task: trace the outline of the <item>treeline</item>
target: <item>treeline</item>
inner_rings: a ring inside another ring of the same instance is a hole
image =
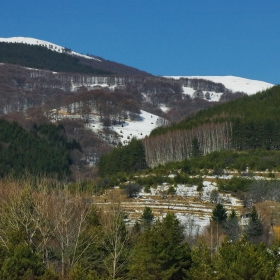
[[[135,179],[137,184],[143,185],[147,191],[151,186],[156,186],[165,182],[175,184],[200,184],[200,181],[194,183],[189,175],[210,175],[217,176],[226,175],[230,172],[234,172],[242,178],[234,177],[229,180],[218,180],[218,186],[221,191],[231,191],[235,192],[240,191],[242,192],[247,191],[252,177],[254,173],[267,171],[267,176],[273,179],[275,175],[273,171],[280,172],[280,151],[276,150],[258,149],[243,151],[225,150],[219,151],[215,151],[205,155],[198,155],[179,161],[170,162],[163,165],[159,165],[151,169],[144,164],[139,168],[138,162],[144,162],[145,159],[143,147],[138,150],[139,154],[136,153],[136,146],[134,142],[133,148],[130,144],[128,146],[120,147],[101,157],[99,168],[99,175],[108,180],[107,187],[116,185],[120,182],[118,179],[123,177],[127,180],[134,175],[136,175]],[[175,174],[174,179],[167,176],[171,174]],[[140,140],[137,140],[139,147],[142,145]],[[190,148],[191,152],[195,147]],[[132,150],[135,153],[133,158]],[[144,173],[140,171],[145,169]]]
[[[229,122],[237,120],[235,119],[250,121],[254,122],[254,123],[280,119],[280,113],[278,109],[280,104],[280,86],[275,86],[265,91],[261,92],[251,96],[245,96],[236,100],[221,104],[218,104],[207,109],[199,111],[196,115],[189,117],[182,121],[178,123],[168,127],[163,127],[157,128],[152,131],[151,136],[167,133],[165,132],[169,131],[185,129],[190,129],[205,124],[210,123]]]
[[[249,97],[244,97],[225,104],[215,106],[206,110],[201,111],[194,116],[174,125],[167,127],[160,127],[151,132],[150,137],[144,140],[147,159],[147,165],[152,166],[176,160],[181,160],[185,157],[190,157],[191,140],[196,137],[198,140],[201,154],[206,154],[213,151],[225,150],[247,150],[259,148],[278,150],[280,147],[280,126],[279,128],[280,112],[278,109],[280,105],[280,87],[276,86],[268,90]]]
[[[192,144],[194,139],[197,139],[199,154],[204,155],[214,151],[229,150],[248,150],[255,149],[278,150],[280,146],[280,128],[279,126],[280,114],[278,109],[280,105],[280,87],[273,87],[272,89],[259,93],[254,96],[242,98],[222,105],[218,105],[206,110],[200,111],[197,115],[178,124],[167,127],[161,127],[154,130],[149,137],[143,140],[145,149],[146,159],[148,166],[152,167],[174,161],[181,161],[192,156]],[[250,162],[250,167],[257,169],[263,170],[265,165],[265,161],[258,160],[254,165]],[[275,168],[277,164],[274,159],[274,164],[270,162],[266,161],[269,165],[268,168]],[[243,167],[237,163],[239,169],[244,169],[249,163],[242,162]]]
[[[113,73],[99,69],[93,69],[92,67],[84,65],[79,63],[79,58],[70,55],[65,53],[59,53],[42,46],[24,44],[22,43],[10,43],[0,42],[0,62],[20,65],[26,67],[41,69],[45,69],[58,72],[62,72],[81,73],[86,74],[105,75],[109,75]]]
[[[276,236],[271,244],[259,243],[259,238],[264,229],[260,222],[256,208],[251,211],[248,225],[242,234],[235,211],[229,214],[221,204],[217,204],[213,210],[210,225],[204,233],[198,233],[191,220],[182,225],[174,213],[169,212],[161,219],[156,219],[151,209],[146,207],[136,223],[131,225],[125,223],[126,214],[117,202],[101,207],[94,203],[92,196],[77,192],[68,185],[50,184],[46,179],[36,180],[18,182],[0,180],[0,212],[1,216],[0,225],[0,279],[42,279],[55,280],[62,279],[66,280],[121,279],[183,279],[219,279],[279,279],[279,241]],[[76,189],[80,188],[77,183]]]
[[[140,110],[140,103],[137,99],[137,97],[121,89],[116,89],[112,92],[105,89],[99,89],[95,90],[81,90],[78,94],[55,100],[51,100],[45,103],[44,108],[48,117],[52,111],[51,109],[61,110],[62,109],[68,113],[78,115],[87,123],[89,120],[90,114],[98,114],[102,123],[106,127],[123,122],[127,119],[135,120],[139,118]]]
[[[205,124],[186,130],[179,130],[169,131],[163,134],[158,135],[146,138],[143,141],[145,148],[147,164],[152,167],[174,161],[181,161],[192,157],[193,140],[197,139],[198,150],[200,155],[206,155],[212,152],[222,152],[214,154],[217,158],[210,163],[206,156],[205,161],[201,160],[200,168],[208,168],[209,162],[212,167],[214,163],[220,162],[214,168],[221,164],[221,158],[224,156],[238,156],[238,162],[232,163],[232,159],[227,160],[229,167],[244,170],[247,166],[255,170],[275,169],[279,167],[276,153],[271,152],[268,159],[264,154],[262,157],[261,153],[266,154],[266,151],[278,151],[280,148],[280,122],[276,119],[267,120],[267,119],[254,121],[245,119],[237,119],[230,122],[223,122]],[[244,158],[249,154],[254,160]],[[243,154],[234,153],[234,151],[243,151]],[[226,168],[226,164],[222,164]]]
[[[27,131],[17,124],[0,119],[0,177],[11,175],[15,177],[19,177],[26,173],[37,175],[45,175],[54,176],[61,178],[70,174],[70,170],[71,160],[69,151],[73,149],[79,149],[79,143],[74,140],[74,139],[69,143],[62,134],[64,129],[63,126],[56,126],[51,124],[47,124],[39,126],[34,125],[31,131]]]
[[[280,170],[280,151],[275,150],[255,149],[256,150],[240,151],[229,151],[225,150],[221,151],[216,151],[203,156],[201,155],[189,158],[179,162],[170,162],[164,165],[160,165],[152,169],[150,172],[158,175],[154,177],[154,181],[150,185],[171,181],[166,176],[170,174],[177,174],[173,181],[176,183],[175,179],[179,176],[188,178],[191,175],[198,175],[202,176],[207,175],[214,176],[218,179],[217,184],[220,191],[241,192],[239,193],[247,192],[254,181],[253,179],[253,175],[259,172],[264,172],[268,178],[273,179],[276,177],[274,171],[279,172]],[[232,179],[222,179],[221,175],[233,175]],[[147,176],[143,180],[147,179],[151,176]],[[162,180],[155,180],[159,177]],[[182,173],[177,173],[179,169]],[[267,185],[264,189],[268,189]]]
[[[263,171],[267,170],[272,171],[280,171],[280,151],[276,150],[254,149],[255,150],[240,151],[242,152],[231,150],[229,151],[225,150],[218,152],[216,151],[203,156],[196,157],[192,157],[184,160],[180,166],[182,166],[184,170],[192,170],[192,174],[197,174],[201,170],[213,170],[214,175],[219,175],[226,170],[235,170],[239,172],[244,171],[248,168],[249,172]],[[173,165],[176,166],[176,163]]]
[[[189,130],[181,130],[169,131],[164,134],[146,138],[143,141],[145,151],[146,159],[148,166],[152,167],[174,161],[181,161],[192,156],[194,150],[193,141],[196,140],[197,152],[199,154],[206,154],[210,152],[218,150],[229,149],[230,145],[231,129],[231,125],[228,123],[220,123],[216,124],[206,124],[200,127],[195,127]]]

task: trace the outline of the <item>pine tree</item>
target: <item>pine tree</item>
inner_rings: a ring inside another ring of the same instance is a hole
[[[9,280],[16,279],[37,279],[45,273],[47,273],[39,254],[33,252],[31,248],[25,244],[19,244],[14,247],[12,251],[10,251],[1,268],[0,273],[0,278]]]
[[[217,279],[227,279],[231,280],[242,279],[274,279],[273,277],[276,271],[277,261],[269,251],[265,245],[263,244],[256,245],[249,241],[247,237],[243,237],[233,243],[226,239],[223,243],[219,250],[218,254],[216,256],[215,269],[217,272]]]
[[[221,225],[225,222],[226,222],[227,218],[227,212],[223,205],[219,203],[218,203],[214,209],[213,208],[212,215],[212,220],[216,221],[217,222]]]
[[[201,154],[200,149],[199,142],[197,137],[194,137],[192,140],[191,152],[191,156],[194,157],[196,157],[200,155]]]
[[[143,211],[143,214],[141,216],[141,220],[144,224],[145,225],[151,225],[152,221],[153,223],[154,217],[154,216],[151,208],[149,207],[145,207]]]
[[[263,234],[263,227],[260,220],[259,219],[257,211],[254,205],[250,214],[250,216],[249,223],[246,229],[246,232],[251,239],[257,241],[259,237]]]
[[[193,248],[191,253],[191,257],[192,263],[190,270],[188,272],[188,279],[197,280],[207,279],[208,280],[215,280],[218,278],[217,277],[214,266],[214,260],[213,260],[211,251],[207,246],[205,243],[202,242],[198,244],[198,246]]]
[[[234,241],[239,238],[240,233],[240,229],[238,219],[235,210],[232,210],[232,211],[229,216],[227,221],[223,224],[224,229],[226,234],[229,236],[230,240]]]
[[[184,242],[183,229],[179,221],[174,214],[168,213],[162,222],[157,221],[154,226],[150,227],[140,236],[138,241],[133,250],[132,258],[128,267],[129,271],[128,275],[134,279],[183,279],[185,275],[185,271],[189,269],[190,265],[190,252],[188,244]]]

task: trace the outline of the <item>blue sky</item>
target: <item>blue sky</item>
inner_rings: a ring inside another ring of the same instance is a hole
[[[232,75],[269,82],[280,85],[280,0],[274,0],[173,0],[49,0],[45,1],[31,0],[2,0],[0,12],[0,37],[24,36],[45,40],[71,49],[78,52],[100,56],[106,59],[122,63],[146,71],[155,75]]]

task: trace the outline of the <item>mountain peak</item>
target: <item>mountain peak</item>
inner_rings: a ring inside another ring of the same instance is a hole
[[[73,51],[71,49],[46,41],[34,38],[26,37],[10,37],[8,38],[0,38],[0,42],[15,43],[21,43],[25,44],[42,46],[54,51],[61,53],[66,53],[72,55],[86,58],[96,60],[101,62],[102,61],[98,59],[91,56],[84,55]]]

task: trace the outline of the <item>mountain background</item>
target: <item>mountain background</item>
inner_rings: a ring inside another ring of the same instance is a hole
[[[7,120],[17,122],[28,130],[32,129],[33,123],[39,125],[58,122],[63,125],[65,138],[70,142],[74,140],[80,142],[80,147],[71,151],[72,159],[68,161],[72,168],[79,174],[82,166],[95,166],[101,155],[106,153],[119,144],[126,145],[134,138],[141,139],[149,136],[151,131],[158,127],[172,127],[187,117],[193,116],[198,112],[218,104],[245,97],[274,86],[272,84],[231,76],[213,76],[205,77],[201,76],[163,77],[153,75],[141,70],[103,59],[97,56],[80,54],[68,48],[37,39],[21,37],[0,38],[0,114]],[[145,142],[146,156],[148,165],[163,164],[165,160],[150,160],[152,153],[149,149],[154,144],[148,144],[151,138],[146,138]],[[168,160],[182,160],[190,151],[181,152],[181,158],[171,156]],[[172,144],[165,144],[161,149],[167,151]],[[159,132],[154,132],[150,135],[154,136]],[[189,140],[190,144],[196,132]],[[203,127],[206,132],[210,128]],[[206,149],[203,153],[214,149]]]

